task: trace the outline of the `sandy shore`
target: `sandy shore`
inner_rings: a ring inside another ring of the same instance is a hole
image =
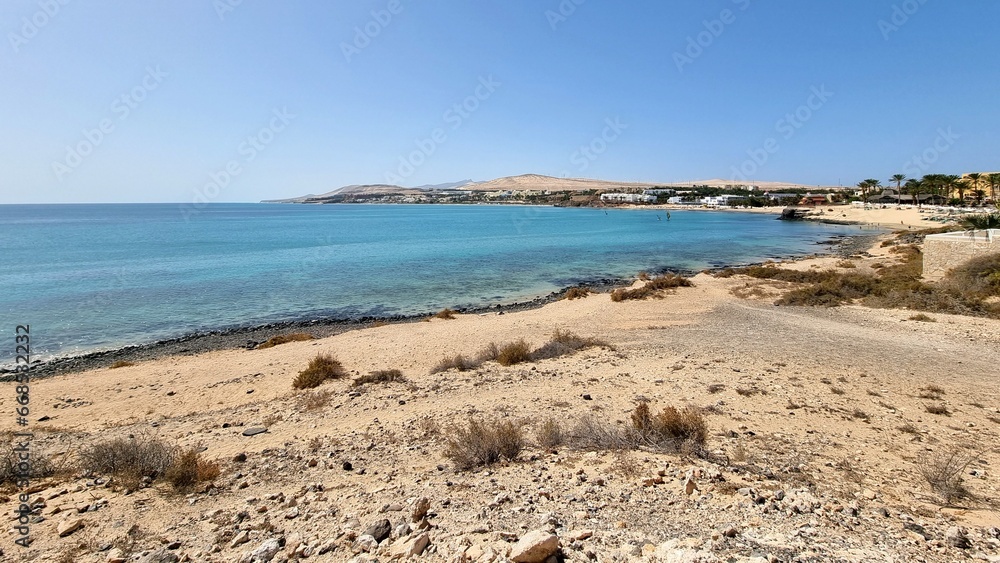
[[[930,217],[936,217],[944,214],[924,209],[890,206],[872,206],[867,209],[843,205],[802,208],[809,210],[808,218],[812,220],[831,221],[876,226],[888,229],[919,229],[943,226],[941,221],[932,221]],[[737,213],[751,213],[780,215],[784,208],[780,207],[730,209],[726,208],[706,208],[682,205],[656,205],[654,206],[632,206],[637,209],[658,209]]]
[[[4,560],[106,562],[113,548],[198,561],[238,561],[253,550],[282,543],[272,561],[386,561],[393,551],[429,540],[421,561],[503,561],[530,530],[557,534],[565,560],[904,561],[957,561],[1000,554],[997,463],[1000,396],[994,381],[1000,358],[1000,321],[934,314],[935,322],[910,321],[911,312],[850,307],[827,309],[773,307],[781,287],[744,278],[717,279],[702,273],[694,284],[662,299],[614,304],[606,293],[501,315],[487,313],[363,329],[264,350],[226,350],[156,359],[128,367],[54,376],[32,383],[30,424],[35,452],[59,459],[97,440],[132,434],[155,435],[223,464],[215,486],[182,497],[163,484],[126,493],[82,475],[36,483],[30,498],[39,499],[31,549],[14,546],[15,532],[0,537]],[[625,425],[638,400],[649,400],[654,410],[670,405],[704,407],[710,431],[707,459],[654,452],[544,450],[530,443],[542,420],[551,415],[567,424],[586,414]],[[457,472],[442,452],[449,427],[472,415],[508,417],[523,424],[530,442],[518,460],[471,472]],[[525,339],[537,347],[557,328],[602,339],[614,346],[507,368],[490,362],[473,371],[429,374],[442,357],[476,352],[488,343]],[[325,383],[329,404],[310,410],[290,382],[317,352],[334,353],[354,375],[399,368],[409,382],[354,388],[346,380]],[[962,474],[973,496],[945,507],[919,472],[957,443],[980,450]],[[384,518],[395,530],[380,546],[358,536]],[[430,500],[430,516],[419,523],[408,519],[421,496]],[[797,262],[799,268],[833,268],[841,258],[827,257]],[[859,269],[893,257],[876,245],[873,258],[853,261]],[[0,395],[0,411],[13,413],[13,392]],[[18,498],[0,495],[2,510],[13,515]],[[0,419],[0,431],[18,431],[13,415]],[[885,213],[865,216],[888,224],[903,216]],[[930,384],[941,388],[937,399],[922,397]],[[734,294],[754,287],[758,296],[743,300]],[[268,430],[251,438],[241,433],[252,426]],[[944,406],[949,414],[929,414],[927,405]],[[82,527],[58,537],[75,519]],[[703,559],[677,559],[686,552]],[[405,520],[414,531],[396,529]]]

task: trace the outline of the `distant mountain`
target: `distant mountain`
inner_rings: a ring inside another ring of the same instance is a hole
[[[418,186],[413,189],[428,191],[432,191],[453,190],[465,187],[471,184],[475,184],[474,180],[469,179],[458,182]]]
[[[354,195],[387,195],[391,194],[416,195],[431,191],[443,191],[459,189],[474,191],[521,191],[525,190],[578,191],[592,190],[605,191],[632,188],[651,188],[656,186],[673,187],[687,187],[695,185],[717,187],[724,187],[738,182],[731,180],[717,179],[667,183],[609,181],[583,178],[562,178],[533,174],[526,174],[499,178],[482,182],[467,180],[458,182],[419,186],[412,188],[382,184],[345,186],[324,194],[302,196],[288,199],[268,200],[263,203],[298,203],[321,202],[337,196]],[[818,187],[783,182],[754,181],[738,183],[753,184],[764,190],[772,191],[784,189],[806,189]]]

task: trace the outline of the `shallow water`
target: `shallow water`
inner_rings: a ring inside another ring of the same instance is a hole
[[[423,313],[446,307],[476,306],[521,301],[590,279],[632,276],[643,270],[691,270],[813,253],[825,249],[816,243],[837,235],[858,234],[858,227],[777,221],[773,215],[671,211],[668,222],[665,211],[503,206],[214,204],[189,217],[176,204],[147,205],[0,205],[0,244],[7,266],[0,274],[0,310],[11,335],[16,324],[31,324],[35,357],[42,359],[175,337],[198,330],[322,317],[349,318]]]

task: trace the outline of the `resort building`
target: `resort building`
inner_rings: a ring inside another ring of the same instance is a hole
[[[607,202],[628,203],[654,203],[658,200],[655,195],[621,193],[620,193],[605,193],[600,196],[601,201]]]

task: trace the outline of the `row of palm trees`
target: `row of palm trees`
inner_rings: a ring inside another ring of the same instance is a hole
[[[947,199],[957,198],[963,205],[966,201],[966,194],[971,195],[978,205],[982,205],[988,193],[992,202],[997,203],[997,191],[1000,186],[1000,173],[983,174],[979,173],[971,173],[964,177],[956,175],[936,174],[928,174],[919,179],[912,178],[908,179],[905,174],[894,174],[889,180],[890,184],[895,183],[897,194],[906,193],[913,196],[919,207],[921,194],[929,194],[943,197]],[[857,184],[863,200],[866,204],[870,195],[881,191],[883,186],[879,180],[873,179],[867,179]]]

